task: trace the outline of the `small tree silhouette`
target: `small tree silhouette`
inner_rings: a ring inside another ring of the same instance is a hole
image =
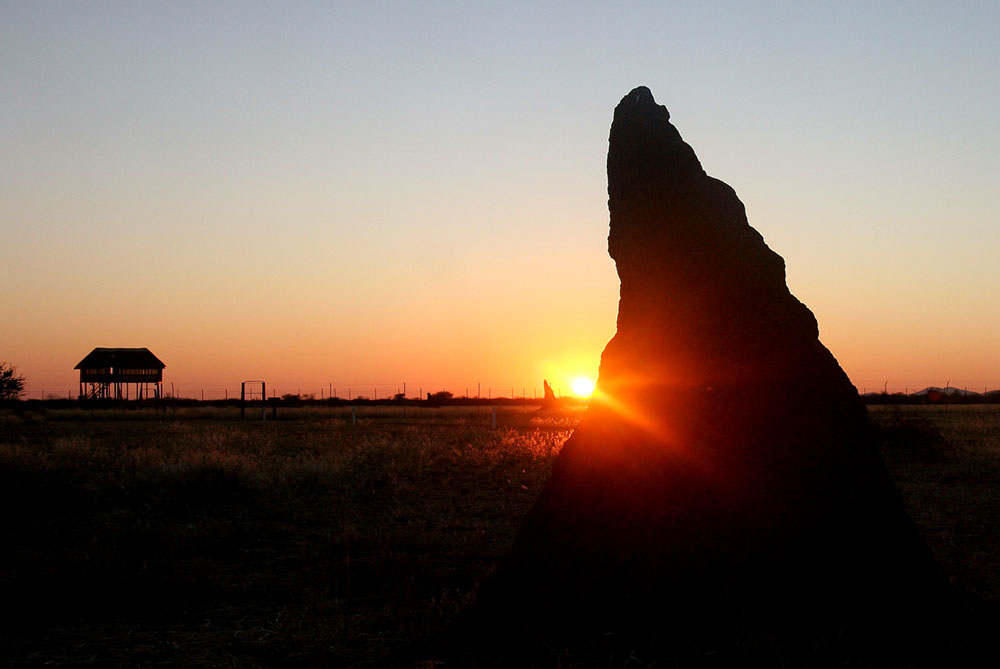
[[[18,374],[15,366],[5,362],[0,362],[0,400],[9,400],[18,399],[24,391],[24,385],[25,381],[24,377]]]
[[[427,393],[427,400],[434,402],[446,401],[452,399],[453,395],[450,391],[446,391],[442,390],[437,392],[431,393]]]

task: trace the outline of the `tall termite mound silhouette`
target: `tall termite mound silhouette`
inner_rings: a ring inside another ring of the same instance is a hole
[[[708,175],[648,89],[640,86],[624,97],[615,109],[607,161],[610,220],[609,251],[621,280],[617,333],[603,351],[596,396],[554,464],[552,476],[526,520],[508,559],[483,589],[478,606],[479,620],[505,640],[534,637],[550,646],[617,637],[652,654],[714,656],[726,650],[774,659],[773,648],[789,653],[911,652],[926,658],[927,640],[940,633],[941,611],[955,612],[947,583],[905,511],[878,454],[864,404],[834,357],[819,341],[816,318],[786,287],[783,261],[748,223],[743,205],[731,187]]]

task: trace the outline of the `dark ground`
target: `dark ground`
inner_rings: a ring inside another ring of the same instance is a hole
[[[174,411],[2,411],[0,423],[0,666],[81,665],[138,667],[173,666],[329,666],[334,667],[447,666],[440,653],[427,645],[469,608],[478,588],[508,551],[520,523],[549,474],[551,463],[579,416],[579,408],[541,415],[524,408],[501,408],[498,430],[491,429],[488,408],[430,409],[365,408],[352,426],[349,409],[306,408],[286,411],[276,422],[239,421],[237,409],[189,408]],[[1000,606],[1000,406],[872,407],[869,411],[882,436],[883,453],[913,517],[954,583]],[[627,658],[572,657],[554,650],[537,660],[538,666],[644,666]]]

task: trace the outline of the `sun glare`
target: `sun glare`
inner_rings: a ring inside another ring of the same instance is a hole
[[[571,385],[572,391],[576,396],[584,398],[589,397],[593,394],[595,387],[595,381],[586,377],[577,377],[572,380]]]

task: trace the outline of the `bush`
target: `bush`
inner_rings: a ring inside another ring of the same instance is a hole
[[[18,374],[16,367],[5,362],[0,362],[0,400],[13,400],[17,399],[23,394],[25,381],[24,377]]]
[[[427,393],[427,401],[447,401],[453,398],[453,394],[448,391],[439,391],[434,393]]]

